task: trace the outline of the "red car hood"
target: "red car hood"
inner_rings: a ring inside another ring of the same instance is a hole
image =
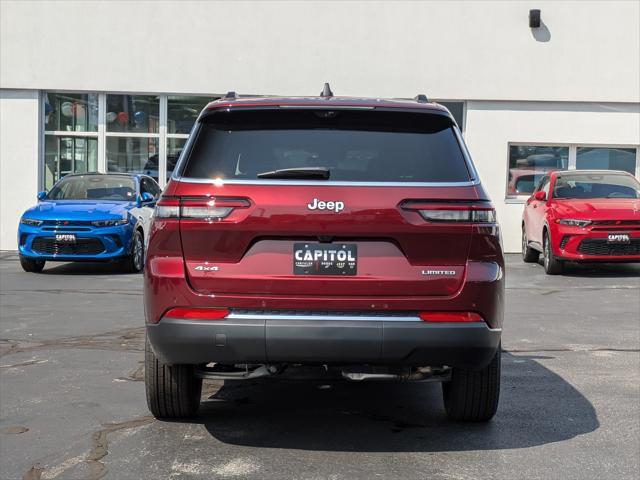
[[[554,208],[559,218],[571,218],[597,220],[636,220],[640,221],[640,199],[572,199],[570,200],[556,201]]]

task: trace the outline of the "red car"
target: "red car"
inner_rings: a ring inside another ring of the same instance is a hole
[[[640,182],[628,172],[605,170],[554,171],[542,178],[539,185],[525,204],[522,225],[522,254],[525,262],[538,262],[539,254],[543,254],[545,271],[549,274],[561,274],[564,261],[585,262],[640,262]]]
[[[352,380],[441,380],[447,416],[458,420],[485,421],[494,415],[498,402],[500,379],[500,344],[504,302],[504,261],[494,209],[480,182],[453,116],[444,108],[421,97],[405,101],[334,97],[327,87],[319,98],[237,98],[233,93],[208,105],[201,113],[171,179],[156,207],[146,258],[144,291],[147,337],[145,380],[149,408],[157,418],[192,416],[199,407],[202,379],[249,379],[282,375],[295,377],[300,365],[315,367],[325,377]]]

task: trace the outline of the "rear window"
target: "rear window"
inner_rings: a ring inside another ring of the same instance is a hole
[[[418,113],[342,110],[282,110],[216,112],[202,120],[182,173],[183,177],[231,180],[257,180],[259,174],[276,170],[296,168],[320,168],[329,170],[329,181],[370,182],[464,182],[470,180],[469,172],[450,119],[442,115]]]

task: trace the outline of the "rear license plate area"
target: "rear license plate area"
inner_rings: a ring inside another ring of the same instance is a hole
[[[75,234],[56,234],[55,237],[56,242],[63,243],[76,243],[77,239]]]
[[[345,244],[295,243],[293,247],[293,271],[295,275],[327,275],[350,276],[356,275],[357,271],[357,245],[353,244]]]

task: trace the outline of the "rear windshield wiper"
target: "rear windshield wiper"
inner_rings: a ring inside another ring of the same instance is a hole
[[[330,172],[328,168],[324,167],[297,167],[295,168],[291,168],[281,169],[259,173],[257,175],[258,178],[286,179],[292,178],[290,179],[320,179],[327,180],[330,176]]]

